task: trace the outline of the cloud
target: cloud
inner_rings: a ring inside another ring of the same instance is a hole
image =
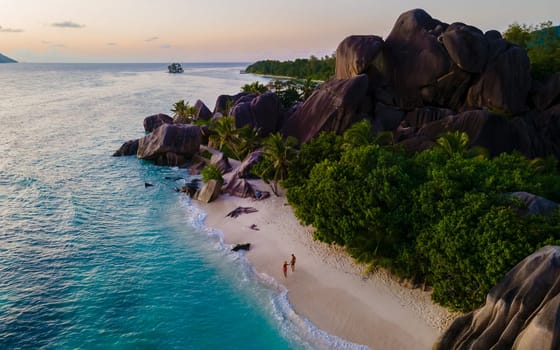
[[[153,37],[151,37],[147,39],[144,40],[147,42],[151,42],[159,39],[159,37],[155,36]]]
[[[5,28],[1,26],[0,27],[0,32],[9,33],[20,33],[24,31],[23,29]]]
[[[172,45],[166,44],[162,45],[159,47],[162,49],[168,49],[172,48]]]
[[[63,28],[82,28],[86,26],[70,21],[62,21],[64,22],[60,22],[52,23],[53,28],[54,27]]]
[[[109,42],[105,44],[108,46],[117,46],[117,43],[113,42]]]

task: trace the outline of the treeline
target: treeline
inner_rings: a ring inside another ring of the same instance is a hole
[[[283,76],[301,79],[308,79],[326,81],[335,74],[335,54],[321,58],[319,58],[312,56],[308,59],[297,59],[293,61],[288,61],[266,60],[258,61],[250,65],[246,68],[246,72],[263,75]]]
[[[524,48],[526,51],[531,63],[531,67],[532,75],[537,78],[542,78],[556,72],[560,72],[560,26],[552,26],[551,20],[537,25],[529,25],[515,23],[509,26],[504,34],[504,38],[509,41]]]
[[[437,147],[412,155],[391,144],[391,134],[372,136],[370,122],[362,121],[354,125],[341,136],[326,132],[302,147],[288,166],[288,176],[284,183],[288,199],[300,221],[315,226],[315,239],[344,246],[353,257],[362,263],[386,267],[399,276],[433,286],[433,300],[454,310],[468,311],[482,305],[489,290],[518,262],[546,244],[560,244],[560,210],[555,210],[551,215],[529,215],[521,201],[512,192],[525,191],[556,201],[560,201],[560,179],[555,158],[528,160],[519,154],[503,154],[492,159],[486,158],[484,150],[467,150],[468,137],[463,133],[444,134],[438,141]]]

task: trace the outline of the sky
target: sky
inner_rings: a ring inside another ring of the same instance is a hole
[[[550,20],[555,25],[560,24],[560,0],[472,0],[468,1],[436,0],[421,1],[333,0],[80,0],[0,0],[0,52],[21,62],[251,62],[263,59],[276,59],[281,60],[330,55],[344,38],[352,34],[387,36],[400,14],[415,8],[423,8],[433,17],[447,23],[460,22],[476,26],[484,31],[494,29],[504,32],[513,22],[531,25]]]

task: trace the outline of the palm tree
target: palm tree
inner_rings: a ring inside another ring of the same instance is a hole
[[[436,142],[438,146],[443,150],[450,156],[457,153],[463,155],[465,154],[469,140],[468,135],[464,132],[456,131],[454,132],[446,132],[439,137]]]
[[[263,159],[266,166],[262,170],[260,175],[265,182],[269,183],[274,194],[278,196],[278,182],[286,179],[288,166],[296,154],[296,147],[298,143],[296,138],[292,136],[285,138],[279,133],[275,133],[268,136],[263,142]]]
[[[190,106],[188,101],[180,100],[174,104],[171,110],[174,114],[173,119],[177,123],[189,124],[196,120],[196,116],[198,111],[196,107]]]
[[[235,127],[235,122],[234,117],[230,116],[224,116],[213,119],[210,126],[211,134],[209,137],[209,146],[219,150],[229,157],[234,157],[233,146],[237,141],[237,131]]]
[[[375,144],[381,146],[393,145],[393,133],[389,131],[378,132],[374,136],[372,132],[371,122],[366,118],[351,125],[343,134],[343,146],[345,149],[349,149],[361,146]]]

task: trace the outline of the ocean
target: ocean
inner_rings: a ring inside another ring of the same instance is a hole
[[[0,64],[0,349],[346,349],[354,346],[319,330],[291,309],[284,288],[273,280],[257,274],[244,257],[222,244],[222,234],[202,225],[206,214],[193,206],[185,195],[175,191],[189,175],[185,169],[157,166],[133,157],[111,157],[124,141],[144,136],[142,119],[157,112],[171,114],[172,105],[182,98],[192,104],[199,98],[212,109],[218,95],[238,93],[242,85],[255,81],[266,82],[264,78],[238,73],[247,65],[236,63],[183,64],[184,74],[167,74],[167,64],[20,64]]]

